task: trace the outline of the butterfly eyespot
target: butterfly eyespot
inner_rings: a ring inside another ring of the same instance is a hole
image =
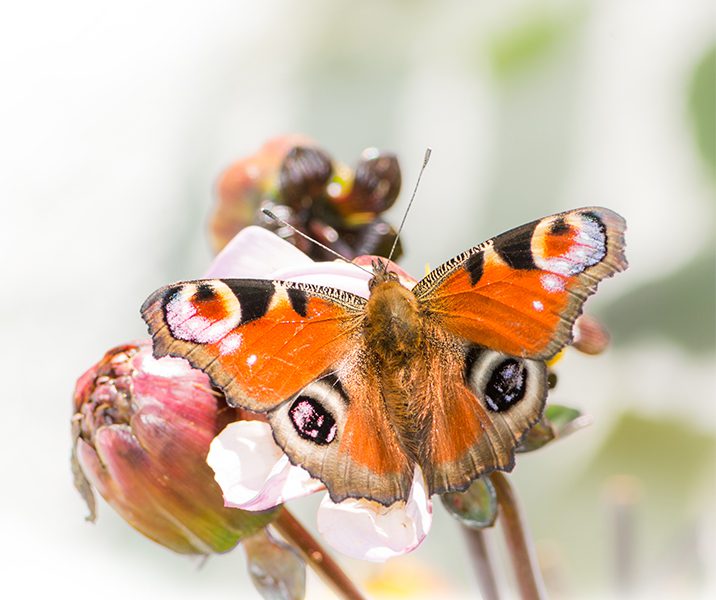
[[[337,431],[336,421],[332,414],[317,400],[305,395],[300,395],[292,404],[289,410],[289,418],[297,433],[303,438],[320,445],[325,445],[330,443],[335,439]]]
[[[525,402],[529,404],[536,398],[541,402],[547,395],[547,373],[545,364],[541,361],[529,360],[507,355],[478,346],[472,346],[466,351],[464,376],[467,384],[481,400],[487,410],[499,413],[506,413]]]
[[[528,372],[523,362],[516,359],[509,358],[501,362],[493,371],[485,388],[485,400],[489,408],[497,413],[510,408],[524,397],[527,385]]]

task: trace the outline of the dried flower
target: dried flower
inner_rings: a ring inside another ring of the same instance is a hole
[[[93,487],[132,526],[146,536],[174,551],[189,554],[205,554],[229,551],[245,536],[255,533],[271,521],[273,514],[230,510],[224,507],[221,494],[205,461],[210,442],[227,424],[242,416],[240,412],[227,406],[222,396],[212,389],[208,377],[182,359],[172,358],[154,359],[150,340],[145,340],[119,346],[107,352],[103,358],[78,379],[74,395],[74,415],[72,422],[74,443],[72,459],[76,485],[88,503],[91,521],[95,518]]]
[[[330,156],[307,137],[293,134],[275,138],[269,141],[255,154],[235,163],[225,171],[218,183],[218,201],[210,223],[210,232],[215,251],[220,251],[242,227],[255,224],[276,232],[316,260],[333,259],[323,249],[306,241],[288,228],[279,225],[261,213],[259,209],[268,208],[293,226],[348,258],[366,254],[386,255],[395,237],[395,230],[379,216],[397,200],[401,182],[401,173],[397,159],[393,154],[381,153],[374,149],[365,150],[354,170],[332,160]],[[397,247],[395,257],[400,256],[401,250]]]

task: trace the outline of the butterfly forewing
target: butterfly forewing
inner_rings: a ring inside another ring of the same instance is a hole
[[[271,409],[332,368],[338,358],[351,352],[360,334],[360,319],[365,301],[359,297],[342,291],[305,284],[273,281],[236,279],[232,280],[202,280],[178,283],[158,290],[148,298],[141,310],[154,340],[154,351],[157,356],[171,355],[186,358],[195,367],[205,371],[231,404],[263,412]]]
[[[549,359],[571,340],[572,325],[581,312],[583,303],[596,289],[598,282],[626,268],[627,264],[624,254],[624,221],[618,214],[603,208],[584,208],[554,215],[514,229],[464,253],[434,270],[413,288],[425,316],[465,340],[511,355],[537,359]]]

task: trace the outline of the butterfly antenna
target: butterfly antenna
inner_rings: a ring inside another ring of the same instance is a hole
[[[432,151],[430,147],[428,147],[425,153],[423,162],[412,194],[408,205],[406,209],[399,227],[389,254],[388,259],[390,262],[395,250],[409,211],[415,198],[418,187],[423,173],[429,161]]]
[[[368,273],[373,277],[374,273],[357,264],[325,245],[304,233],[276,215],[267,208],[261,209],[264,214],[281,225],[287,227],[297,234],[320,247],[340,259]]]

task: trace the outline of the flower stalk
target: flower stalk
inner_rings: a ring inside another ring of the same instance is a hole
[[[464,533],[467,543],[469,552],[478,582],[478,586],[483,600],[499,600],[500,596],[498,590],[497,582],[495,577],[494,564],[487,541],[485,531],[468,527],[463,525],[462,529]]]
[[[517,581],[520,597],[524,600],[542,600],[546,595],[541,573],[538,567],[534,547],[526,527],[524,516],[513,488],[507,477],[501,471],[496,471],[490,474],[490,479],[496,489],[502,529]]]
[[[364,600],[363,595],[335,561],[323,548],[319,543],[286,508],[281,508],[272,525],[294,548],[298,549],[306,562],[337,595],[345,600]]]

